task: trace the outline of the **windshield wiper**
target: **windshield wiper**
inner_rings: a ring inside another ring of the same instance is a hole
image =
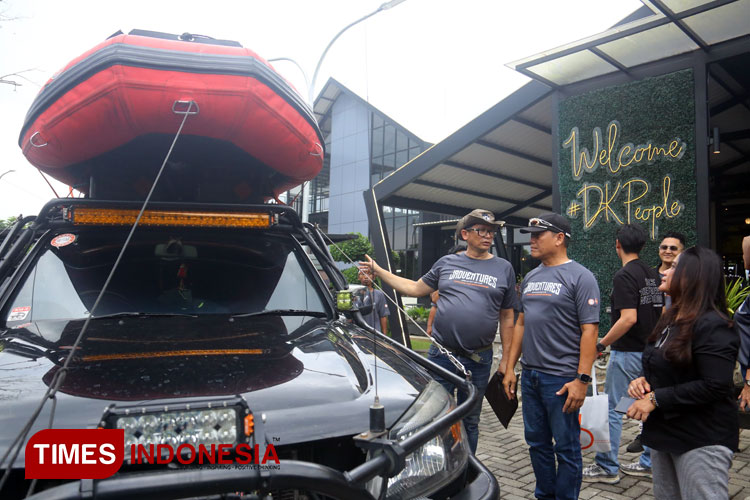
[[[123,317],[183,317],[198,318],[198,315],[194,314],[182,313],[155,313],[133,312],[119,312],[110,314],[96,315],[92,316],[92,319],[103,319]]]
[[[324,317],[328,315],[324,312],[292,309],[275,309],[271,310],[266,310],[248,313],[243,313],[232,315],[231,318],[243,318],[256,316],[271,315],[301,316]]]

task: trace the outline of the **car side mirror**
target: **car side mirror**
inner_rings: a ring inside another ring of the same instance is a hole
[[[339,290],[336,294],[336,306],[339,311],[344,312],[350,311],[352,308],[352,295],[351,291],[347,290]]]
[[[359,306],[358,309],[360,313],[364,316],[370,315],[372,313],[373,309],[373,305],[368,305],[366,306]]]

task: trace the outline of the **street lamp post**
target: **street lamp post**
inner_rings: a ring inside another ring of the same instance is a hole
[[[333,37],[324,50],[318,61],[313,74],[312,80],[309,87],[309,101],[311,105],[313,104],[315,85],[320,68],[325,57],[331,47],[342,34],[352,27],[358,24],[380,12],[392,8],[406,0],[392,0],[382,4],[376,9],[370,13],[360,18],[349,24],[342,29]]]
[[[303,75],[308,88],[308,102],[312,109],[314,106],[314,94],[317,77],[323,61],[328,52],[331,47],[342,34],[352,27],[362,22],[380,12],[391,8],[405,1],[406,0],[391,0],[380,5],[377,9],[347,25],[336,34],[327,45],[320,57],[316,65],[312,79],[308,84],[307,76],[305,72],[299,64],[291,58],[281,57],[269,59],[269,62],[284,60],[291,62],[299,68]],[[307,222],[309,218],[309,207],[309,181],[303,184],[302,193],[302,212],[301,217],[303,222]]]

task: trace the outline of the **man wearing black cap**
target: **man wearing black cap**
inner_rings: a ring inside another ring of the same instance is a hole
[[[360,262],[360,268],[369,269],[393,288],[403,294],[418,297],[439,290],[440,296],[432,332],[433,339],[452,352],[472,375],[472,381],[483,396],[489,380],[492,361],[492,346],[497,330],[498,318],[501,326],[501,336],[504,346],[508,346],[513,333],[514,309],[516,302],[515,275],[509,262],[493,255],[490,251],[496,232],[503,223],[496,220],[490,211],[475,209],[461,220],[461,236],[467,243],[467,250],[459,254],[446,255],[437,261],[429,272],[417,281],[399,277],[383,269],[368,256],[366,262]],[[472,452],[476,452],[481,402],[463,419]],[[461,375],[446,356],[433,345],[429,352],[429,359],[452,372]],[[439,380],[452,395],[455,387],[447,381]],[[458,398],[459,404],[464,401],[466,395],[459,391]],[[505,362],[502,358],[498,371],[504,372]]]
[[[599,289],[592,272],[567,257],[567,249],[571,234],[570,224],[565,217],[552,213],[544,213],[533,219],[520,231],[531,233],[531,255],[543,263],[527,274],[521,286],[521,307],[508,356],[508,367],[513,367],[523,352],[522,371],[523,413],[525,434],[536,479],[536,498],[577,499],[582,480],[582,462],[578,413],[584,402],[593,362],[596,356],[599,316]],[[512,369],[507,369],[503,383],[508,397],[515,397],[517,376]]]

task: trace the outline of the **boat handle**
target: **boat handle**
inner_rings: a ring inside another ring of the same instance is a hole
[[[321,150],[318,152],[313,151],[309,153],[312,156],[321,157],[323,154],[323,148],[321,144],[316,142],[312,144]]]
[[[37,131],[29,138],[29,143],[34,147],[40,148],[45,146],[49,144],[46,142],[42,144],[35,144],[34,142],[34,138],[38,135],[40,135],[40,133],[41,132]]]
[[[199,108],[197,102],[194,101],[178,100],[173,102],[172,108],[172,112],[176,114],[189,115],[195,115],[199,113]],[[178,106],[187,109],[183,109],[177,110]],[[196,111],[191,111],[194,107]]]

